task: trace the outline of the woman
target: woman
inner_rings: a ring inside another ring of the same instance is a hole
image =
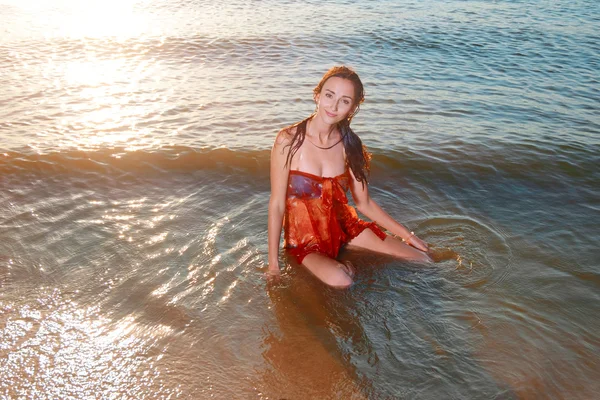
[[[350,128],[350,122],[364,99],[364,90],[361,80],[353,70],[343,65],[329,70],[314,89],[315,112],[306,119],[279,132],[271,152],[271,195],[269,205],[268,227],[269,275],[278,276],[280,272],[278,259],[281,230],[285,230],[285,246],[294,257],[314,275],[329,286],[341,288],[348,287],[352,282],[352,269],[336,260],[340,248],[346,244],[413,261],[430,261],[427,244],[386,213],[369,195],[367,181],[370,156],[360,139]],[[346,191],[350,188],[357,210],[375,222],[360,221],[354,208],[348,205]],[[379,224],[397,237],[388,235],[381,230]]]

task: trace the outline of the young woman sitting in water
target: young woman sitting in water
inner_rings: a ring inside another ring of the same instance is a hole
[[[341,247],[347,244],[404,259],[423,262],[430,261],[427,244],[391,217],[370,197],[367,184],[370,156],[360,139],[350,128],[350,123],[364,99],[364,88],[358,75],[348,67],[334,67],[327,72],[313,91],[317,110],[306,119],[279,132],[272,149],[270,170],[271,186],[268,222],[268,275],[279,276],[279,242],[283,226],[285,246],[292,255],[315,276],[328,285],[341,288],[351,285],[353,272],[350,267],[336,260]],[[367,222],[359,219],[355,209],[347,204],[346,191],[350,189],[357,209],[374,222]],[[396,236],[388,235],[380,229],[380,225]]]

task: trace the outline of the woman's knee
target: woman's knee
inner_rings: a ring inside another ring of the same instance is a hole
[[[330,287],[338,289],[345,289],[351,286],[353,282],[353,281],[349,276],[344,273],[342,277],[336,278],[336,279],[325,283],[329,285]]]
[[[313,253],[306,256],[303,261],[303,265],[314,275],[321,281],[330,287],[343,289],[349,287],[353,282],[351,272],[346,265],[340,263],[336,260],[328,258],[318,254]],[[346,272],[347,270],[351,273]]]
[[[328,275],[323,281],[325,283],[329,286],[334,288],[343,289],[347,288],[351,286],[353,282],[352,278],[345,272],[341,268],[334,273]]]

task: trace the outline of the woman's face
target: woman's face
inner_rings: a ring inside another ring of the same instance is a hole
[[[331,77],[324,84],[320,93],[314,96],[318,107],[317,115],[325,122],[332,125],[337,123],[344,119],[355,110],[355,95],[354,84],[349,80],[339,77]]]

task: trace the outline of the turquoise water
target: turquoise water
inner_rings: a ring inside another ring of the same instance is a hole
[[[508,398],[591,399],[600,389],[598,220],[600,216],[600,34],[600,6],[594,1],[554,2],[508,1],[394,1],[348,2],[236,1],[221,5],[202,1],[0,2],[0,278],[0,398],[344,398],[353,399]],[[265,277],[269,150],[277,130],[312,113],[312,89],[330,65],[351,64],[362,77],[368,96],[352,126],[374,154],[370,193],[385,209],[443,253],[457,254],[427,269],[371,254],[344,252],[358,268],[356,283],[346,292],[327,290],[282,253],[283,283],[267,288]]]

